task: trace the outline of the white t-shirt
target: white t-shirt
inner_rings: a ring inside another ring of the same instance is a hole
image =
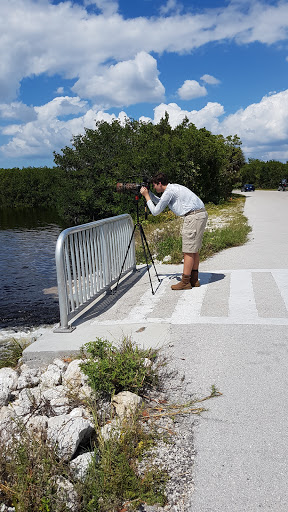
[[[150,190],[149,193],[150,199],[147,203],[147,205],[152,214],[155,216],[159,214],[168,206],[170,210],[178,216],[183,216],[192,210],[197,210],[205,208],[204,204],[200,198],[188,188],[184,186],[177,184],[171,184],[169,183],[165,190],[160,198],[154,194]]]

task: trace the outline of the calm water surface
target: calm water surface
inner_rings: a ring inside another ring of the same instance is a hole
[[[55,247],[58,236],[65,227],[53,212],[35,209],[31,210],[0,210],[0,329],[24,329],[58,322],[59,318],[58,302],[55,288],[57,284],[56,278]]]

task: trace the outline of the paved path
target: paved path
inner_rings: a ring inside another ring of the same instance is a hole
[[[229,288],[226,279],[217,282],[217,295],[209,300],[214,283],[210,285],[202,305],[201,314],[219,306],[211,303],[218,300],[221,309],[224,300],[222,321],[215,317],[191,330],[191,343],[186,340],[179,356],[185,364],[178,364],[190,376],[192,388],[204,391],[205,385],[214,383],[224,395],[209,403],[209,411],[200,419],[195,434],[195,444],[197,452],[195,470],[195,489],[190,505],[191,512],[245,512],[268,511],[287,512],[288,508],[288,348],[287,314],[288,282],[288,197],[285,193],[257,191],[253,194],[247,193],[245,212],[253,229],[249,243],[242,247],[230,249],[205,262],[200,268],[212,273],[219,268],[230,278]]]
[[[115,341],[123,334],[130,334],[136,342],[146,346],[167,344],[167,349],[173,356],[173,363],[186,377],[191,393],[208,394],[213,383],[224,395],[207,403],[209,409],[199,420],[195,430],[195,445],[197,453],[195,467],[195,488],[189,508],[193,512],[250,512],[263,511],[288,512],[288,506],[288,296],[288,194],[274,191],[258,191],[246,194],[245,212],[253,229],[248,243],[243,246],[226,250],[201,264],[200,273],[201,287],[193,290],[176,292],[169,289],[174,272],[181,273],[182,266],[165,265],[157,267],[162,282],[153,296],[147,274],[143,271],[124,282],[117,296],[104,297],[84,317],[76,321],[77,329],[70,334],[51,334],[42,338],[25,350],[25,358],[37,361],[43,357],[70,352],[97,336],[104,336]]]

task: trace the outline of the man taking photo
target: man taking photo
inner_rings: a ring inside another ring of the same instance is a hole
[[[204,232],[208,217],[204,204],[201,199],[188,188],[178,184],[169,184],[167,176],[163,173],[159,173],[152,178],[153,185],[157,193],[162,193],[161,199],[142,185],[140,192],[146,200],[148,208],[153,215],[158,215],[168,206],[170,210],[178,216],[184,217],[184,222],[182,232],[182,250],[184,254],[184,264],[182,278],[178,284],[171,286],[172,290],[187,290],[193,287],[199,287],[200,283],[198,279],[199,257],[199,251],[201,247]]]

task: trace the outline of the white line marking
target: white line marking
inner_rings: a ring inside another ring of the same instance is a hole
[[[252,273],[257,272],[270,272],[273,276],[288,311],[288,269],[242,269],[240,270],[216,270],[212,272],[206,272],[201,275],[201,287],[190,290],[181,292],[175,291],[180,296],[173,313],[170,317],[149,317],[150,313],[154,310],[155,306],[162,300],[167,288],[171,283],[170,279],[164,278],[155,295],[151,295],[150,286],[140,299],[137,305],[132,308],[127,317],[121,320],[109,320],[101,321],[99,318],[91,323],[99,325],[134,324],[146,322],[147,323],[163,324],[167,323],[174,324],[215,324],[234,325],[271,325],[288,326],[288,318],[267,318],[259,317],[256,306],[252,282]],[[218,317],[209,317],[201,316],[201,309],[209,281],[214,273],[219,274],[231,274],[230,284],[229,311],[228,316]],[[163,302],[163,314],[165,314],[165,302]]]
[[[229,312],[228,316],[236,320],[239,318],[243,319],[248,320],[252,318],[258,317],[258,312],[256,306],[252,281],[252,273],[248,271],[243,275],[243,271],[235,271],[231,273],[230,287],[229,308]]]
[[[195,319],[200,318],[201,309],[202,305],[207,289],[207,285],[211,278],[212,273],[205,273],[201,279],[201,286],[198,288],[194,288],[191,290],[186,290],[181,292],[177,291],[173,293],[181,294],[174,311],[169,321],[174,324],[179,323],[189,324],[194,323]]]
[[[278,287],[280,293],[285,304],[287,311],[288,309],[288,272],[283,270],[273,270],[275,271],[271,271],[272,275],[273,276]]]

